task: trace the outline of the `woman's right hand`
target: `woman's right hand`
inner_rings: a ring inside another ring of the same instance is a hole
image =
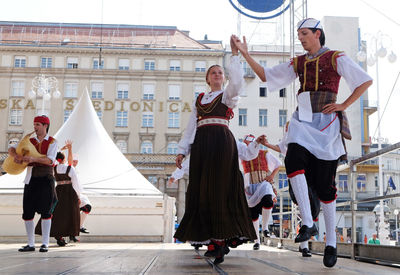
[[[178,154],[176,157],[176,166],[180,169],[182,169],[182,163],[185,156],[182,154]]]

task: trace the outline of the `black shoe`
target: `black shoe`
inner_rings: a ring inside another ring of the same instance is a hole
[[[230,250],[228,246],[224,246],[223,249],[223,251],[225,255],[229,254]]]
[[[28,245],[24,246],[21,248],[17,250],[20,252],[28,252],[35,251],[35,247],[34,246],[32,247]]]
[[[296,237],[295,239],[295,243],[304,242],[302,241],[307,241],[312,237],[310,236],[314,236],[318,234],[318,231],[314,223],[312,227],[309,227],[305,225],[304,225],[300,228],[299,233]]]
[[[260,248],[260,244],[259,243],[255,243],[253,246],[253,250],[259,250]]]
[[[69,239],[71,243],[71,241],[76,242],[77,242],[81,241],[74,236],[70,236]]]
[[[263,236],[266,238],[270,238],[270,232],[268,230],[264,230],[263,232]]]
[[[213,265],[217,265],[223,262],[224,262],[224,256],[220,256],[222,257],[216,257],[213,263],[215,264]]]
[[[80,227],[80,232],[82,233],[89,234],[90,233],[86,228],[82,227],[81,229]]]
[[[39,252],[48,252],[48,247],[46,245],[42,244],[39,250]]]
[[[62,237],[58,238],[54,238],[57,240],[57,244],[60,246],[65,246],[66,244],[66,242],[64,238]]]
[[[326,246],[324,252],[323,264],[327,267],[332,267],[336,264],[337,260],[337,249],[331,246]]]
[[[308,248],[304,248],[300,251],[302,252],[302,257],[312,257],[312,255],[309,249]]]

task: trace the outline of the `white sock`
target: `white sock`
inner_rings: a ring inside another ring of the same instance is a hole
[[[302,221],[302,225],[307,225],[305,226],[312,227],[313,225],[313,221],[311,211],[310,203],[309,199],[308,188],[305,176],[304,174],[298,174],[290,179],[291,185],[297,201]]]
[[[308,241],[305,241],[300,243],[300,248],[302,249],[307,248],[308,250]]]
[[[28,244],[30,247],[34,247],[35,245],[35,236],[34,231],[35,227],[33,219],[31,220],[25,220],[25,226],[28,239]]]
[[[259,221],[258,219],[254,221],[253,220],[253,224],[256,234],[257,238],[255,241],[254,239],[255,243],[260,243],[259,230]]]
[[[50,233],[51,225],[51,219],[42,219],[41,223],[42,235],[42,244],[46,245],[47,248],[49,244]]]
[[[262,228],[263,232],[265,230],[269,231],[268,228],[268,223],[272,212],[272,208],[268,209],[262,208]]]
[[[335,224],[336,220],[336,200],[332,201],[334,202],[329,203],[325,203],[321,202],[322,209],[324,217],[326,230],[326,246],[331,246],[335,248],[336,248],[336,234],[335,230],[336,226]]]
[[[80,217],[80,228],[82,228],[85,220],[88,215],[87,213],[83,212],[81,212]]]

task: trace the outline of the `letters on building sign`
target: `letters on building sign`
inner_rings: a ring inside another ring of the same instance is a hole
[[[108,101],[92,100],[93,105],[95,110],[98,111],[102,110],[105,111],[111,111],[115,110],[120,111],[147,112],[164,112],[165,109],[168,112],[191,112],[191,105],[187,102],[172,102],[150,101],[143,101],[139,102],[133,101]],[[30,99],[0,99],[0,109],[6,109],[10,105],[11,109],[36,109],[34,102]],[[68,99],[64,101],[64,110],[73,110],[74,107],[77,101],[76,99]]]

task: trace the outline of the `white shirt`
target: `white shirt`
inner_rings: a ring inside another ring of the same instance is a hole
[[[287,137],[286,144],[293,143],[297,143],[305,148],[319,159],[328,160],[335,160],[346,153],[343,144],[340,132],[340,124],[336,113],[327,114],[321,113],[312,113],[312,122],[304,122],[299,120],[298,111],[295,111],[291,119]],[[352,92],[358,87],[364,83],[372,79],[362,68],[346,55],[342,55],[337,58],[337,72],[344,78]],[[275,66],[271,68],[264,68],[264,72],[267,80],[267,88],[271,91],[275,91],[287,86],[297,78],[292,65],[289,61]]]
[[[49,146],[47,152],[47,158],[48,158],[54,163],[56,158],[58,147],[57,142],[54,138],[54,140]],[[24,181],[25,184],[29,184],[30,178],[31,180],[32,170],[33,166],[27,166],[27,172]],[[48,140],[50,136],[47,134],[44,138],[44,140]],[[11,146],[13,148],[17,148],[17,147],[19,143],[18,143]],[[36,135],[33,137],[38,141],[36,142],[40,142]]]
[[[240,60],[238,56],[232,56],[230,64],[227,69],[229,76],[229,82],[225,90],[210,92],[206,94],[201,100],[201,104],[207,104],[211,102],[219,95],[223,93],[222,99],[222,103],[231,108],[235,108],[238,102],[239,98],[239,94],[244,82],[243,77],[243,71],[240,65]],[[197,128],[197,110],[195,106],[196,100],[193,105],[192,112],[183,137],[180,141],[178,145],[178,154],[189,155],[190,153],[190,147],[194,140]]]
[[[281,161],[271,153],[268,151],[267,150],[266,157],[266,158],[268,166],[268,172],[272,173],[274,170],[282,165]],[[246,187],[250,185],[250,173],[246,173],[244,176],[244,183]],[[254,159],[258,156],[256,156],[251,159],[248,160],[250,160]]]
[[[72,186],[76,193],[78,197],[79,199],[83,190],[82,186],[80,183],[74,168],[75,167],[71,166],[68,176],[71,178]],[[68,166],[69,165],[62,164],[58,164],[56,168],[57,173],[60,174],[65,174],[67,170]]]

